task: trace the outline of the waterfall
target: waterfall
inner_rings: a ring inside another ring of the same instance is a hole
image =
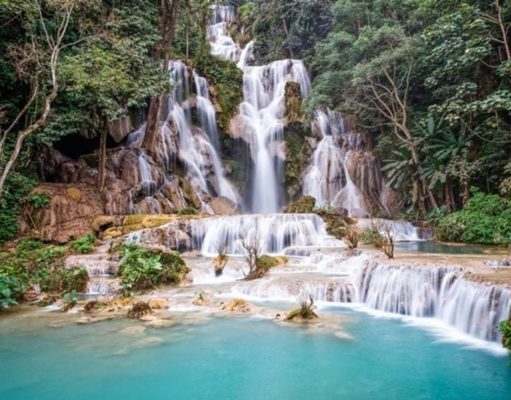
[[[254,43],[247,44],[244,50],[240,50],[239,46],[228,36],[227,23],[233,20],[233,13],[220,6],[216,6],[213,22],[208,29],[212,53],[231,61],[239,61],[238,66],[243,72],[243,102],[240,106],[240,117],[245,121],[244,126],[250,127],[245,135],[250,143],[254,167],[252,179],[250,210],[256,213],[267,213],[278,212],[282,205],[280,194],[280,189],[282,162],[285,158],[282,147],[283,132],[284,124],[283,119],[285,99],[285,86],[287,82],[292,81],[300,84],[301,94],[304,99],[310,92],[310,82],[306,68],[302,61],[289,59],[276,61],[264,66],[247,66],[246,62]]]
[[[140,183],[143,188],[144,194],[147,196],[151,196],[154,192],[156,187],[156,183],[152,177],[151,168],[147,160],[147,156],[143,148],[140,152],[138,159],[140,179]]]
[[[511,290],[499,285],[482,284],[469,281],[462,277],[459,268],[376,265],[367,262],[359,271],[355,279],[355,285],[358,290],[358,301],[374,309],[392,313],[417,317],[427,317],[439,319],[461,331],[477,338],[489,341],[498,341],[500,337],[498,330],[498,323],[508,318],[511,312]]]
[[[242,255],[246,253],[243,244],[256,246],[261,254],[282,254],[295,248],[302,248],[309,249],[308,253],[312,253],[315,248],[334,248],[341,249],[346,246],[340,241],[327,234],[324,222],[321,218],[314,214],[275,214],[261,215],[254,214],[250,215],[238,215],[219,217],[213,217],[172,222],[158,228],[140,230],[129,235],[129,240],[137,243],[160,244],[176,250],[193,250],[200,251],[203,256],[217,256],[221,249],[225,254]]]
[[[218,5],[212,5],[213,14],[211,23],[208,27],[207,34],[211,49],[211,54],[234,62],[239,59],[241,51],[239,45],[228,35],[228,23],[233,23],[236,19],[236,12],[234,6]]]
[[[303,189],[303,194],[314,197],[318,206],[330,205],[346,209],[351,216],[368,216],[363,194],[353,181],[347,166],[348,153],[352,148],[359,149],[359,143],[351,138],[347,141],[348,152],[344,151],[341,147],[341,140],[345,137],[350,137],[347,133],[347,125],[343,118],[338,113],[328,110],[324,112],[319,110],[316,114],[316,119],[321,135],[321,139],[313,154],[311,164],[304,178]]]
[[[334,239],[327,234],[323,220],[315,214],[273,214],[269,215],[240,215],[218,218],[211,218],[192,221],[192,232],[196,248],[201,250],[202,255],[217,255],[221,247],[228,254],[244,254],[243,242],[257,246],[261,253],[282,253],[284,249],[297,246],[339,247],[343,246],[342,242]]]
[[[214,145],[216,152],[220,152],[220,147],[219,140],[216,117],[216,110],[209,97],[209,87],[206,79],[198,75],[194,69],[193,74],[196,90],[196,107],[199,115],[200,125],[203,131],[206,132],[212,144]]]

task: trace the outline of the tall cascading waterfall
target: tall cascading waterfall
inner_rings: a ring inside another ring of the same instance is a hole
[[[203,124],[207,131],[193,129],[188,111],[183,108],[186,93],[183,89],[188,87],[189,75],[187,66],[182,61],[173,61],[171,67],[173,81],[177,83],[177,88],[168,99],[169,117],[173,120],[179,135],[179,157],[187,167],[190,180],[199,185],[205,192],[210,192],[208,183],[213,183],[217,194],[228,198],[237,205],[239,199],[235,189],[227,180],[217,150],[212,142],[218,140],[216,130],[216,116],[213,105],[206,96],[209,90],[207,81],[194,72],[195,84],[198,90],[197,97],[197,108]],[[213,182],[207,178],[211,172],[214,176]]]
[[[214,18],[208,30],[212,53],[234,62],[238,62],[238,66],[243,72],[243,102],[240,106],[240,116],[246,129],[245,136],[250,144],[252,157],[254,161],[254,168],[251,191],[250,210],[256,213],[267,213],[278,212],[283,205],[280,196],[281,190],[280,183],[282,179],[279,173],[282,169],[280,164],[285,158],[282,145],[284,121],[283,122],[286,83],[291,81],[299,83],[302,97],[307,97],[310,90],[310,81],[306,68],[302,61],[289,59],[276,61],[264,66],[249,66],[245,63],[250,57],[250,52],[253,47],[253,43],[248,43],[243,51],[229,36],[227,30],[227,23],[235,20],[235,10],[229,6],[215,6],[214,11]]]
[[[347,165],[347,152],[342,149],[340,145],[342,138],[348,136],[347,124],[340,114],[327,109],[327,112],[319,111],[315,114],[321,137],[320,141],[312,156],[312,162],[304,178],[303,189],[303,194],[314,197],[318,206],[330,205],[346,209],[350,215],[364,216],[368,214],[363,194],[353,181],[350,175]],[[353,146],[348,146],[348,151],[357,146],[356,142]]]
[[[219,154],[218,136],[215,109],[209,98],[209,89],[207,81],[193,70],[192,74],[196,95],[191,95],[190,84],[190,76],[187,65],[180,61],[172,61],[170,65],[170,78],[174,85],[174,90],[167,100],[167,114],[160,128],[163,160],[167,169],[169,168],[173,155],[176,154],[186,167],[188,179],[192,185],[199,188],[204,192],[228,198],[236,205],[240,205],[240,198],[236,190],[227,179]],[[129,144],[136,147],[140,147],[145,131],[145,123],[140,128],[133,132],[128,139]],[[200,127],[193,126],[191,119],[191,108],[194,104],[196,106],[200,122]],[[144,182],[149,174],[146,169],[147,165],[141,156],[140,172]],[[177,131],[177,139],[171,128],[171,124]],[[209,211],[208,207],[204,204],[205,211]]]

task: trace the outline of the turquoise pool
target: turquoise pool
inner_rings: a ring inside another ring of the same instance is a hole
[[[141,323],[125,320],[109,321],[91,325],[69,325],[57,328],[39,327],[13,329],[11,317],[0,320],[0,400],[40,400],[223,399],[281,399],[394,399],[493,399],[511,399],[511,359],[481,350],[468,349],[458,344],[438,342],[437,338],[426,331],[405,324],[398,320],[379,318],[346,309],[331,309],[343,318],[342,326],[352,339],[341,339],[328,332],[316,333],[307,328],[282,326],[271,321],[253,318],[214,318],[202,323],[177,325],[167,328],[148,328],[143,332],[137,332]]]

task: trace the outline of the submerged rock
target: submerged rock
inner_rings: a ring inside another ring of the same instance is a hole
[[[152,311],[152,310],[148,303],[141,301],[140,301],[136,303],[128,310],[127,317],[130,318],[140,318],[153,312]]]
[[[221,310],[225,311],[246,313],[251,311],[248,303],[243,299],[239,298],[236,298],[231,300],[225,304],[222,305]]]

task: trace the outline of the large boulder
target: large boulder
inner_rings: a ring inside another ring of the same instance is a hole
[[[95,188],[84,184],[65,184],[48,183],[37,186],[32,192],[30,196],[40,196],[48,199],[48,205],[36,207],[33,203],[27,203],[22,210],[21,233],[36,239],[49,242],[64,243],[76,239],[93,232],[91,221],[103,213],[102,202]]]
[[[236,206],[231,200],[227,198],[222,196],[223,197],[216,197],[211,200],[209,204],[213,211],[217,215],[232,215],[237,214]]]

